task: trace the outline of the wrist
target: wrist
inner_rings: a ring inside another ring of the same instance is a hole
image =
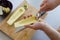
[[[52,27],[46,23],[45,24],[41,29],[43,31],[47,31],[45,30],[49,29],[49,27]]]

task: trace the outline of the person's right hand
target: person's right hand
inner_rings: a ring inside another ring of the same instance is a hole
[[[60,0],[44,0],[42,4],[41,3],[40,8],[41,6],[40,11],[48,11],[52,10],[58,6],[60,2]]]

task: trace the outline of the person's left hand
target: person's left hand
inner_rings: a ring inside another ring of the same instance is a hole
[[[41,29],[42,30],[44,26],[45,28],[46,23],[45,25],[45,22],[37,22],[31,25],[25,25],[26,28],[31,28],[35,30],[40,30]]]

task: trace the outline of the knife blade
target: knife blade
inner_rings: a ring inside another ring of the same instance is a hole
[[[19,32],[25,29],[25,27],[23,26],[19,26],[21,27],[16,28],[15,33]]]
[[[44,11],[42,12],[36,13],[36,19],[39,20],[39,18],[43,16],[46,12]],[[15,33],[19,32],[25,29],[25,27],[23,26],[16,28]]]

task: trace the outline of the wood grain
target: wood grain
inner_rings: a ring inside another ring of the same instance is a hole
[[[31,40],[31,38],[35,32],[35,30],[29,28],[25,29],[24,30],[17,33],[15,33],[15,29],[16,29],[13,24],[12,26],[11,26],[7,24],[7,20],[9,19],[13,12],[12,13],[11,12],[5,20],[3,20],[3,21],[0,25],[0,30],[7,34],[9,36],[14,40]],[[35,15],[33,14],[37,13],[38,10],[30,5],[25,1],[19,5],[14,12],[19,8],[25,4],[26,2],[28,4],[29,8],[25,11],[24,15],[20,16],[22,17],[17,20],[17,21],[23,19],[23,16],[27,15],[26,16],[30,14],[31,14]],[[47,14],[46,14],[41,18],[44,19]]]

